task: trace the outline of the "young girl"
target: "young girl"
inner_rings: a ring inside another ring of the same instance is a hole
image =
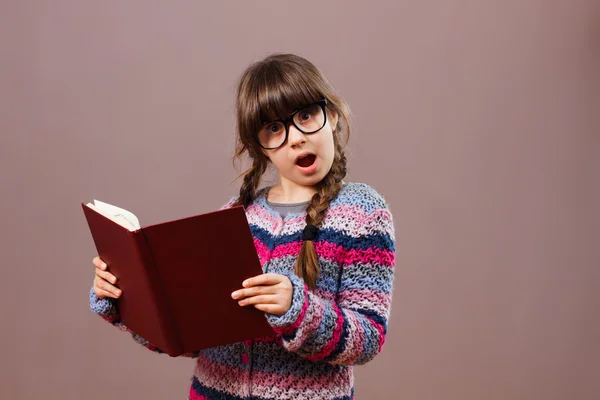
[[[250,66],[240,78],[237,97],[237,158],[247,153],[254,163],[246,173],[238,195],[223,206],[244,205],[264,274],[245,280],[231,298],[243,307],[252,306],[263,311],[273,330],[272,336],[205,350],[185,355],[198,359],[188,399],[312,399],[354,399],[353,366],[367,363],[380,352],[385,341],[390,311],[395,262],[395,242],[392,216],[384,199],[367,184],[345,182],[346,160],[341,139],[349,134],[348,107],[314,65],[299,56],[275,54]],[[97,256],[93,261],[97,272],[90,295],[91,309],[120,329],[130,332],[136,341],[157,352],[162,352],[121,324],[114,299],[122,296],[116,279]],[[260,180],[270,163],[277,169],[280,180],[276,185],[259,188]]]

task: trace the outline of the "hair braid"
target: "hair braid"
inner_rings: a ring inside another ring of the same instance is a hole
[[[246,208],[256,197],[256,190],[260,183],[261,178],[267,168],[267,164],[264,162],[257,162],[256,159],[251,168],[247,170],[244,176],[243,182],[240,188],[239,196],[234,205],[242,205]]]
[[[338,140],[335,140],[336,149],[333,163],[329,172],[317,186],[318,191],[312,198],[307,208],[307,212],[306,221],[307,225],[319,226],[322,222],[332,200],[336,198],[342,187],[342,183],[343,179],[346,175],[346,159],[343,149]],[[317,254],[312,240],[305,240],[300,251],[295,268],[295,273],[303,279],[312,290],[316,287],[316,283],[320,273]]]

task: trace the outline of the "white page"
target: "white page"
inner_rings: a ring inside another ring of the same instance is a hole
[[[118,220],[120,219],[126,221],[126,223],[132,226],[134,231],[141,228],[138,218],[132,213],[126,210],[98,200],[94,200],[94,204],[98,209],[104,213],[109,215]]]

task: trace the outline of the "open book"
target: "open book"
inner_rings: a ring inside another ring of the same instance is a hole
[[[169,355],[173,356],[274,334],[263,313],[252,307],[242,307],[229,295],[239,288],[244,280],[262,273],[261,267],[244,209],[240,206],[142,227],[137,217],[129,211],[94,199],[94,203],[81,204],[99,256],[108,266],[109,271],[117,277],[117,285],[123,292],[117,303],[122,321],[127,327]]]

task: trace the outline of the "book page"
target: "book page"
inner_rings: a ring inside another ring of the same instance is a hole
[[[131,231],[137,230],[141,228],[138,218],[132,213],[126,210],[121,208],[98,200],[94,200],[94,203],[87,203],[87,206],[95,210],[103,215],[107,217]]]

